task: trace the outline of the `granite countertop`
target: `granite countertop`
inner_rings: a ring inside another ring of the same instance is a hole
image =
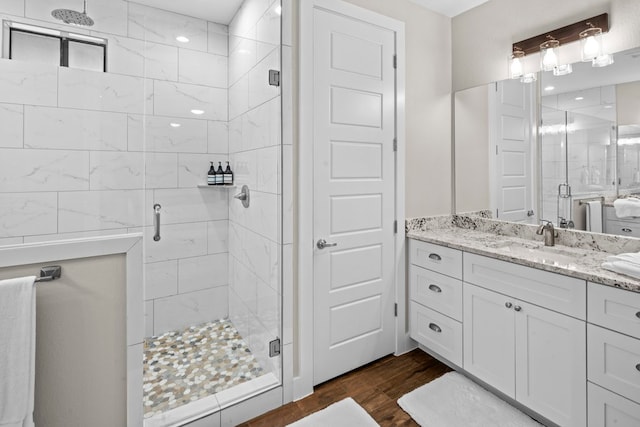
[[[573,230],[558,230],[559,235],[554,247],[545,247],[541,237],[535,234],[536,226],[512,223],[474,216],[460,215],[451,215],[436,217],[409,219],[406,224],[406,237],[440,245],[501,260],[636,292],[640,292],[640,280],[601,268],[601,264],[608,256],[625,252],[640,252],[640,239],[584,232]]]

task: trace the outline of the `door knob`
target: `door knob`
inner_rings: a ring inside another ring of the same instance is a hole
[[[317,248],[322,250],[328,247],[333,247],[337,246],[337,243],[327,243],[325,239],[319,239],[316,244]]]

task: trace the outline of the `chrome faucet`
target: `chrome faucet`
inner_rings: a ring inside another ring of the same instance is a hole
[[[544,246],[555,246],[555,239],[558,235],[557,231],[555,230],[552,221],[542,220],[542,224],[538,228],[536,232],[537,235],[544,235]]]

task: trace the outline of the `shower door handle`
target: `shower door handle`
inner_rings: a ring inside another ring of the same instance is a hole
[[[161,205],[159,204],[155,204],[154,207],[154,235],[153,240],[157,242],[161,240],[160,231],[160,215]]]

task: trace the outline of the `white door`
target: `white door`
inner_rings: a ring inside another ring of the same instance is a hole
[[[314,385],[322,382],[393,352],[395,348],[394,287],[394,261],[395,159],[393,143],[395,135],[395,32],[382,27],[324,10],[314,9],[314,122],[313,126],[314,186]],[[324,239],[329,246],[321,250],[316,243]]]
[[[464,369],[481,380],[486,382],[510,397],[515,398],[515,340],[514,299],[476,286],[465,283],[463,293],[464,310],[463,317],[463,353]]]
[[[516,400],[559,425],[576,427],[586,425],[587,380],[586,375],[586,325],[583,321],[529,304],[514,302],[516,329]]]
[[[497,218],[508,221],[529,222],[536,220],[533,213],[533,180],[531,154],[532,96],[532,85],[522,83],[517,80],[506,80],[497,83],[493,110],[495,114],[493,124],[496,147],[495,169]]]

